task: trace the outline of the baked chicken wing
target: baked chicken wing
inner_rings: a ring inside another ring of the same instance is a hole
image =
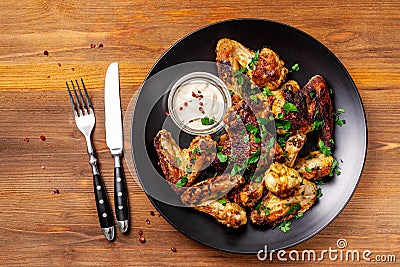
[[[293,195],[287,198],[281,198],[277,196],[273,193],[269,192],[256,207],[251,211],[250,216],[250,221],[256,225],[260,225],[275,226],[284,221],[289,220],[295,216],[299,213],[303,213],[307,211],[315,202],[317,194],[317,189],[314,183],[310,182],[304,179],[302,183],[298,188]]]
[[[206,168],[214,160],[215,156],[216,145],[215,142],[210,135],[198,136],[193,139],[188,148],[184,149],[181,149],[173,138],[170,132],[164,129],[159,131],[154,139],[154,145],[159,158],[159,163],[167,181],[174,185],[184,177],[187,179],[186,187],[193,184],[200,173],[202,169]]]
[[[257,53],[249,49],[238,42],[227,38],[223,38],[217,43],[216,52],[216,57],[218,72],[221,79],[227,84],[229,88],[235,91],[235,71],[241,70],[245,69],[244,73],[260,88],[268,87],[271,91],[277,89],[284,81],[288,72],[287,68],[284,65],[284,61],[280,59],[278,55],[272,50],[268,48],[263,48]]]
[[[210,215],[215,218],[218,222],[231,228],[239,228],[247,223],[247,217],[245,209],[238,204],[229,201],[225,199],[215,200],[201,206],[196,206],[194,209]]]
[[[319,180],[324,177],[330,174],[332,165],[334,160],[332,156],[328,156],[318,151],[313,151],[305,158],[299,158],[297,159],[294,167],[301,176],[306,179],[312,181]]]

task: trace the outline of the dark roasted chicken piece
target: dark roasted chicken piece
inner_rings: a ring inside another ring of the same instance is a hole
[[[309,81],[300,91],[307,105],[308,116],[310,121],[314,122],[318,121],[323,123],[318,132],[319,139],[323,141],[325,145],[331,148],[334,146],[330,141],[333,137],[334,125],[334,121],[333,117],[334,113],[329,89],[324,79],[321,75],[314,75]]]
[[[259,202],[263,195],[265,191],[265,186],[263,182],[255,182],[253,179],[253,182],[247,182],[242,186],[238,188],[233,189],[228,195],[228,199],[245,207],[252,208]]]
[[[271,110],[275,118],[280,120],[289,121],[291,126],[289,130],[292,134],[299,132],[306,133],[310,131],[312,122],[309,117],[307,109],[306,100],[301,93],[300,87],[296,81],[290,80],[283,85],[280,89],[275,92],[275,96],[272,102]],[[284,134],[288,131],[278,127],[276,132],[279,134]],[[298,111],[291,111],[289,105],[293,105]]]
[[[318,180],[330,174],[332,165],[334,160],[332,156],[328,156],[318,151],[313,151],[305,158],[299,158],[296,160],[294,168],[296,169],[303,178],[313,181]]]
[[[292,218],[297,214],[306,212],[315,202],[317,194],[317,189],[314,183],[310,182],[304,179],[302,183],[296,190],[293,195],[287,198],[281,198],[277,196],[273,193],[269,192],[256,207],[256,208],[251,211],[250,218],[251,222],[256,225],[260,225],[275,226],[284,221],[290,220]]]
[[[221,79],[226,83],[229,88],[235,92],[235,70],[240,70],[243,68],[247,68],[247,74],[254,83],[260,88],[268,87],[271,91],[277,89],[284,81],[288,72],[284,65],[284,63],[274,51],[268,48],[262,48],[257,57],[255,52],[247,48],[238,42],[227,38],[223,38],[217,43],[216,52],[216,57],[218,72]],[[252,61],[255,64],[251,64]]]
[[[195,137],[190,144],[188,148],[182,150],[177,144],[169,131],[163,129],[159,131],[154,139],[154,145],[159,158],[159,163],[167,181],[174,185],[183,177],[187,178],[186,186],[189,186],[193,184],[200,173],[200,171],[209,166],[215,157],[216,145],[209,135]]]
[[[232,228],[239,228],[247,223],[247,217],[245,209],[239,205],[231,202],[225,199],[221,200],[215,200],[201,206],[193,207],[197,210],[205,213],[212,216],[220,223]]]
[[[193,185],[185,189],[181,195],[181,200],[185,205],[190,206],[196,206],[203,205],[208,202],[218,199],[226,195],[230,191],[234,188],[242,185],[245,181],[241,175],[237,175],[233,176],[229,173],[218,176],[209,178]]]

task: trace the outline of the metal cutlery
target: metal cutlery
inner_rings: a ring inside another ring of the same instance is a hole
[[[115,229],[113,216],[105,187],[97,166],[97,159],[91,141],[91,134],[95,124],[95,116],[92,105],[82,78],[81,79],[81,83],[85,97],[84,97],[78,81],[76,79],[74,84],[72,80],[70,81],[71,89],[67,81],[66,84],[69,94],[77,127],[83,134],[86,140],[89,157],[89,163],[92,167],[94,190],[99,221],[102,230],[104,235],[108,241],[113,241],[115,237]]]
[[[123,155],[123,135],[121,111],[120,100],[119,67],[117,62],[109,64],[105,79],[105,93],[104,97],[105,103],[105,114],[106,136],[106,142],[114,159],[114,195],[116,219],[119,230],[123,233],[127,232],[129,225],[129,212],[128,197],[125,176],[122,168],[121,159]]]

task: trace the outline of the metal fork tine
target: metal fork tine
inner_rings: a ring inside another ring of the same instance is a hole
[[[84,98],[78,82],[79,81],[75,80],[76,85],[78,89],[78,91],[80,95],[80,99],[82,103],[82,107],[85,113],[86,114],[87,114],[89,109],[88,108]]]
[[[76,89],[72,80],[71,81],[72,87],[74,92],[76,103],[77,101],[77,107],[79,112],[77,113],[82,114],[83,114],[83,111],[81,103],[79,100],[79,99]]]
[[[70,98],[73,110],[76,112],[77,112],[77,108],[73,97],[69,86],[67,81],[66,84],[66,85]]]
[[[85,95],[88,105],[89,108],[93,108],[92,105],[91,101],[90,100],[88,93],[86,89],[86,87],[84,83],[83,78],[81,78],[81,82],[84,90]]]

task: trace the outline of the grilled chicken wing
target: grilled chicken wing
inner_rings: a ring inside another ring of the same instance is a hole
[[[209,135],[194,137],[188,149],[181,149],[174,140],[170,132],[164,129],[159,131],[154,139],[154,145],[159,158],[159,163],[167,181],[174,185],[183,177],[187,177],[186,187],[192,185],[199,175],[201,170],[208,166],[215,158],[215,141],[213,141]]]
[[[282,164],[278,163],[273,163],[265,173],[263,178],[266,188],[271,192],[280,197],[284,198],[290,196],[297,189],[299,185],[302,181],[302,179],[297,171]]]
[[[224,38],[217,43],[216,52],[217,56],[216,56],[218,72],[221,78],[227,85],[230,89],[236,92],[234,79],[236,70],[247,69],[246,75],[260,88],[268,87],[271,91],[277,89],[284,81],[288,72],[287,68],[285,68],[284,63],[274,51],[268,48],[263,48],[258,54],[247,48],[238,42],[230,39]]]
[[[229,172],[216,177],[209,178],[193,185],[193,186],[186,188],[181,195],[181,200],[185,205],[190,206],[196,206],[203,205],[204,203],[218,199],[225,195],[234,188],[239,186],[245,182],[244,178],[239,175],[232,176]]]
[[[289,220],[294,217],[298,213],[303,213],[309,209],[315,202],[317,194],[317,189],[314,183],[310,182],[304,179],[302,183],[298,188],[293,195],[287,198],[281,198],[277,196],[271,192],[268,193],[256,207],[256,208],[251,211],[250,218],[251,222],[256,225],[260,225],[275,226],[284,221]]]
[[[202,212],[212,216],[220,223],[232,228],[239,228],[247,223],[247,217],[245,209],[239,205],[235,203],[230,202],[225,199],[222,201],[217,201],[219,200],[212,201],[204,205],[193,208]]]
[[[314,151],[309,154],[309,156],[305,158],[299,158],[297,159],[294,167],[299,173],[305,179],[313,181],[318,180],[330,174],[332,165],[334,160],[332,156],[328,156],[318,151]]]
[[[315,122],[317,121],[322,122],[322,126],[319,128],[318,133],[319,139],[323,141],[324,145],[332,148],[333,144],[329,141],[333,138],[334,123],[333,116],[333,107],[330,95],[329,89],[324,79],[321,75],[314,75],[309,81],[306,85],[302,88],[301,93],[305,100],[307,105],[308,116],[310,121]]]
[[[305,99],[301,93],[300,87],[296,81],[290,80],[283,85],[276,93],[272,103],[271,109],[274,116],[278,121],[276,121],[277,131],[278,134],[284,134],[290,132],[294,134],[298,132],[306,133],[310,131],[312,123],[309,118]],[[290,122],[290,128],[288,129],[279,126],[279,121],[286,121]]]
[[[257,183],[259,182],[255,182],[251,183],[246,183],[242,186],[238,188],[233,189],[228,195],[228,199],[232,200],[234,202],[246,207],[252,208],[259,202],[263,195],[265,190],[265,186],[263,182]]]

